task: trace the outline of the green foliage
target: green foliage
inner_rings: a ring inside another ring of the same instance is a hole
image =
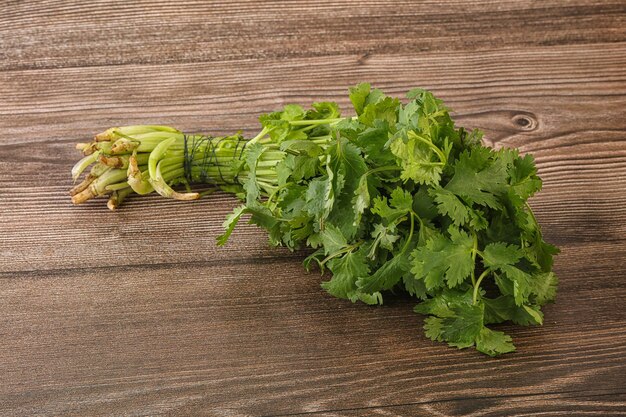
[[[224,224],[226,231],[218,243],[224,244],[241,216],[251,215],[250,221],[268,230],[271,243],[294,249],[305,246],[317,249],[307,260],[333,275],[321,285],[333,296],[369,304],[382,304],[385,291],[403,289],[421,300],[414,311],[426,315],[425,332],[429,338],[460,348],[473,347],[490,356],[515,351],[510,336],[486,327],[507,321],[522,325],[535,325],[543,322],[542,306],[555,299],[557,279],[552,270],[552,258],[559,250],[544,241],[538,224],[526,201],[542,187],[531,155],[522,156],[512,149],[493,150],[480,144],[480,131],[469,132],[456,127],[443,103],[428,91],[416,89],[409,92],[406,105],[365,83],[351,88],[349,95],[357,116],[341,119],[336,103],[317,103],[309,111],[291,104],[279,111],[261,116],[264,132],[247,147],[239,169],[247,174],[243,182],[245,204],[234,211]]]

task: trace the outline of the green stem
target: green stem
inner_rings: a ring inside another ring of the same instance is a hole
[[[475,285],[474,284],[473,296],[473,300],[472,305],[475,305],[477,301],[478,293],[479,287],[480,289],[480,284],[485,277],[487,276],[490,271],[490,269],[486,269],[479,277]]]
[[[472,231],[473,242],[472,255],[472,260],[474,267],[472,270],[471,275],[472,284],[475,286],[476,285],[475,276],[475,271],[476,257],[478,249],[478,242],[476,233]]]
[[[415,218],[419,218],[416,213],[415,214],[412,210],[410,213],[410,231],[406,241],[400,253],[395,256],[400,256],[404,254],[408,248],[412,239],[414,233],[415,219]],[[421,218],[420,221],[421,223]]]
[[[345,118],[331,118],[327,119],[323,119],[305,120],[299,120],[289,121],[289,125],[290,124],[294,126],[304,126],[315,125],[330,124],[339,122],[345,120]]]
[[[347,246],[329,255],[320,262],[320,265],[323,265],[330,260],[340,255],[345,253],[350,252],[360,246],[360,245],[364,242],[360,241],[359,242],[355,242],[354,244]]]
[[[443,152],[435,145],[430,141],[415,133],[411,131],[410,130],[409,135],[413,138],[414,138],[427,145],[437,154],[439,158],[441,163],[444,164],[447,162],[447,158]]]
[[[372,169],[371,169],[364,174],[367,176],[374,173],[388,171],[400,171],[404,168],[397,166],[382,166],[384,167],[380,167]]]

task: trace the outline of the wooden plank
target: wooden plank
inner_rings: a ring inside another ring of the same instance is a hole
[[[540,401],[568,410],[577,410],[576,395],[616,394],[614,400],[599,400],[603,407],[595,410],[623,408],[626,379],[626,311],[622,308],[626,289],[614,273],[626,258],[626,242],[590,243],[582,248],[566,246],[556,269],[562,279],[557,303],[546,307],[546,325],[539,327],[500,326],[514,337],[519,352],[493,360],[471,350],[458,351],[427,340],[421,330],[421,318],[410,310],[414,300],[403,296],[387,297],[384,307],[370,307],[332,298],[321,291],[317,274],[304,274],[298,263],[279,259],[248,265],[215,262],[1,274],[0,343],[0,410],[21,416],[41,409],[52,415],[67,413],[87,415],[125,414],[154,415],[162,412],[196,414],[210,409],[210,415],[263,415],[317,412],[416,403],[421,407],[454,407],[454,403],[437,405],[430,403],[452,401],[465,410],[493,400],[495,410],[516,410],[513,397],[520,397],[518,408],[539,409]],[[541,396],[535,406],[527,403],[534,396]]]
[[[431,89],[454,109],[462,124],[485,129],[491,141],[555,140],[577,132],[612,132],[626,129],[624,110],[626,106],[626,43],[578,46],[538,47],[480,52],[425,53],[397,55],[372,55],[364,60],[355,55],[310,58],[227,61],[204,64],[139,65],[0,72],[0,144],[58,140],[82,140],[111,126],[152,122],[174,125],[183,130],[219,134],[241,130],[250,135],[258,128],[258,115],[292,102],[307,105],[315,101],[337,100],[345,111],[349,106],[347,87],[366,80],[392,94],[404,95],[407,90],[418,86]]]
[[[528,0],[515,2],[469,1],[359,1],[337,2],[320,0],[303,3],[298,1],[240,2],[217,1],[213,2],[180,1],[175,4],[160,0],[125,3],[110,1],[75,3],[51,0],[43,2],[4,2],[0,14],[0,69],[48,68],[151,63],[210,62],[246,58],[274,58],[340,55],[350,54],[363,56],[382,53],[413,53],[426,50],[439,51],[490,49],[497,47],[522,48],[533,45],[583,44],[622,41],[626,35],[624,2],[578,0],[533,2]]]
[[[449,416],[486,415],[504,415],[508,416],[519,415],[573,415],[596,416],[621,416],[626,415],[626,394],[599,394],[595,395],[584,392],[572,392],[561,394],[510,396],[505,395],[474,399],[470,402],[464,399],[445,401],[436,401],[405,405],[394,405],[383,407],[373,407],[323,412],[304,413],[283,415],[285,417],[306,415],[312,417],[349,417],[360,416],[429,417],[434,415]]]

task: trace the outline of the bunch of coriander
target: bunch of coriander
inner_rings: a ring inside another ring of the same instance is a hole
[[[460,348],[473,347],[491,356],[514,351],[510,336],[486,326],[508,321],[523,325],[543,324],[542,306],[555,298],[557,279],[552,271],[553,257],[559,250],[543,240],[540,228],[526,200],[542,188],[532,157],[507,148],[496,151],[482,145],[480,132],[455,127],[447,108],[428,91],[416,89],[409,92],[407,105],[364,83],[350,89],[350,98],[357,116],[341,117],[336,103],[315,103],[310,111],[293,104],[260,117],[262,131],[253,138],[188,135],[165,126],[130,126],[110,129],[96,136],[93,142],[77,145],[86,155],[72,170],[75,179],[91,165],[90,174],[70,191],[76,204],[101,195],[109,196],[109,208],[116,208],[127,195],[153,193],[188,201],[203,195],[190,189],[191,183],[211,184],[244,200],[224,222],[225,232],[217,241],[224,245],[242,216],[268,231],[270,243],[294,249],[304,246],[314,249],[304,263],[307,268],[314,264],[333,275],[321,285],[333,296],[371,304],[383,304],[383,294],[403,289],[420,301],[414,311],[427,315],[424,327],[429,338]],[[174,185],[186,185],[187,191],[175,191]]]

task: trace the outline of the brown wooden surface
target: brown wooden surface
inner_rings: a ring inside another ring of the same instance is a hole
[[[621,1],[281,2],[171,2],[148,0],[136,2],[3,1],[0,8],[0,415],[58,415],[365,416],[626,415],[626,5]],[[66,192],[70,185],[69,170],[78,155],[71,145],[113,125],[156,122],[171,124],[184,130],[224,133],[241,129],[249,135],[257,129],[256,116],[290,102],[336,100],[348,110],[347,86],[365,80],[397,95],[416,85],[430,88],[449,103],[461,125],[482,128],[492,146],[515,146],[536,156],[545,188],[532,202],[548,240],[563,248],[554,266],[561,280],[557,303],[547,307],[544,327],[504,326],[519,347],[516,353],[492,360],[473,351],[458,351],[427,340],[421,330],[422,318],[411,312],[413,301],[403,296],[389,297],[385,306],[374,308],[333,299],[319,288],[320,276],[302,272],[302,254],[267,247],[265,234],[252,226],[240,226],[227,248],[214,247],[223,217],[237,202],[223,193],[191,204],[150,197],[133,198],[118,212],[109,212],[102,201],[72,208]]]

